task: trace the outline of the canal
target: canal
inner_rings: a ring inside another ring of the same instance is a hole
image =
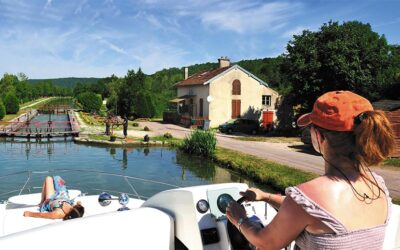
[[[247,182],[250,186],[254,184],[236,174],[218,166],[212,162],[202,158],[193,157],[171,148],[119,148],[99,147],[76,144],[71,139],[63,137],[37,140],[33,139],[29,142],[25,139],[0,138],[0,201],[5,200],[9,197],[18,194],[21,188],[26,187],[22,193],[41,192],[41,183],[46,175],[60,175],[65,179],[67,187],[80,189],[88,194],[97,194],[102,191],[131,192],[131,185],[141,196],[148,197],[160,191],[170,188],[160,184],[148,183],[141,180],[124,179],[119,176],[104,175],[96,172],[105,172],[117,175],[125,175],[167,183],[182,187],[214,183],[239,182]],[[92,172],[83,172],[79,170],[84,170]]]

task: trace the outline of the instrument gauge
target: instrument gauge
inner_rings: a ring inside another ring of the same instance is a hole
[[[205,213],[207,212],[209,208],[209,204],[206,200],[202,199],[203,200],[199,200],[197,203],[196,207],[199,213]]]

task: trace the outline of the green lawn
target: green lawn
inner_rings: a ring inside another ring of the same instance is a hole
[[[215,161],[222,165],[232,169],[233,170],[245,175],[251,179],[260,183],[264,183],[273,187],[282,192],[283,192],[286,187],[290,186],[294,186],[312,179],[319,175],[295,169],[285,165],[270,161],[254,156],[245,154],[240,152],[218,147],[215,156]]]
[[[400,167],[400,159],[398,158],[392,158],[385,160],[383,164],[385,166],[387,166]]]

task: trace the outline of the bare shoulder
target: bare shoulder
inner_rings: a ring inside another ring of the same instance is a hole
[[[313,201],[322,206],[328,209],[331,205],[336,203],[336,199],[338,199],[340,195],[339,195],[343,187],[340,183],[325,176],[321,176],[310,181],[299,185],[298,187],[304,195],[305,195]]]

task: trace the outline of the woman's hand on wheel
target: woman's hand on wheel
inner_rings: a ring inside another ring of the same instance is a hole
[[[246,212],[244,208],[241,205],[234,201],[231,201],[227,207],[226,212],[227,217],[229,220],[233,225],[237,225],[240,218],[246,218]]]
[[[249,188],[244,192],[240,192],[240,196],[241,195],[248,201],[261,201],[266,199],[264,198],[268,196],[268,194],[264,192],[257,188]]]

